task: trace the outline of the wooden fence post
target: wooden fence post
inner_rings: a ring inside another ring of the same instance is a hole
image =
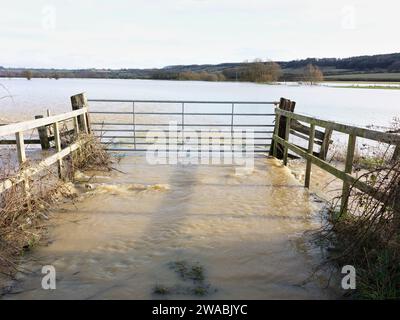
[[[42,150],[48,150],[50,149],[50,145],[48,133],[46,125],[38,128],[38,133]],[[38,119],[43,118],[43,115],[37,115],[36,114],[35,119]]]
[[[90,129],[89,122],[89,118],[88,113],[84,113],[86,114],[83,114],[83,120],[84,118],[83,125],[83,129],[86,134],[89,134],[90,132],[89,127]]]
[[[20,170],[26,161],[25,145],[24,142],[23,132],[16,132],[15,137],[16,135],[16,142],[17,154],[19,165]],[[31,207],[29,197],[30,199],[29,182],[28,177],[25,177],[25,178],[22,182],[23,191],[26,197],[27,201],[27,205],[29,209],[29,211]]]
[[[87,109],[88,105],[87,99],[85,93],[81,93],[70,97],[71,101],[72,109],[75,110],[81,109],[85,107],[86,107]],[[91,133],[90,123],[90,119],[88,114],[86,113],[87,114],[78,116],[78,120],[79,126],[80,131],[88,133]]]
[[[291,119],[290,117],[286,117],[285,130],[285,137],[284,137],[286,142],[289,142],[290,129],[290,125]],[[288,146],[284,146],[284,150],[283,161],[284,165],[286,166],[288,162]]]
[[[73,120],[73,124],[75,132],[75,136],[78,137],[80,132],[79,125],[78,117],[74,117]]]
[[[310,126],[310,132],[308,146],[308,153],[311,155],[313,155],[314,146],[315,132],[315,126],[316,125],[312,124]],[[307,159],[306,171],[305,178],[305,187],[308,188],[310,187],[311,172],[312,162],[310,159]]]
[[[319,158],[323,160],[326,160],[327,154],[328,154],[329,146],[331,142],[331,138],[333,130],[331,129],[325,128],[324,138],[320,149]]]
[[[51,126],[48,126],[48,130],[50,134],[51,137],[52,133],[53,135],[52,128]],[[51,110],[49,109],[47,109],[47,117],[50,117],[51,115]]]
[[[346,154],[345,173],[351,174],[352,172],[353,165],[354,155],[356,144],[356,137],[353,133],[349,135],[347,152]],[[348,205],[348,202],[350,194],[350,187],[349,183],[345,182],[343,182],[341,205],[340,213],[342,214],[346,213]]]
[[[26,160],[25,147],[24,141],[23,134],[22,132],[18,132],[14,135],[16,135],[16,141],[17,155],[20,167],[21,167]]]
[[[278,135],[279,131],[280,119],[280,115],[278,114],[276,114],[275,118],[275,122],[274,135]],[[272,155],[273,157],[277,157],[277,142],[276,144],[273,138],[271,145],[271,149],[270,154],[271,156],[271,152],[272,150]]]
[[[54,138],[56,151],[59,152],[62,150],[61,145],[60,133],[59,128],[59,124],[60,123],[56,122],[53,124],[54,134]],[[60,179],[63,179],[64,175],[63,168],[63,163],[62,159],[58,159],[60,160],[57,160],[58,168],[58,174]]]
[[[286,131],[286,126],[287,122],[285,116],[280,116],[279,126],[278,123],[275,123],[275,129],[276,129],[278,125],[278,132],[277,134],[280,138],[285,139]],[[296,102],[283,98],[280,99],[279,107],[277,108],[288,111],[293,112],[295,108]],[[274,150],[276,149],[276,158],[281,159],[285,158],[284,157],[284,147],[279,144],[278,144],[273,140],[271,144],[270,156],[274,154]]]

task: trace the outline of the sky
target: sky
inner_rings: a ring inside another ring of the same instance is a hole
[[[400,0],[363,1],[274,0],[73,0],[0,0],[0,66],[8,67],[65,68],[147,68],[181,64],[195,64],[233,62],[240,62],[257,58],[281,61],[313,57],[346,57],[359,55],[400,52],[400,41],[397,33],[400,28]]]

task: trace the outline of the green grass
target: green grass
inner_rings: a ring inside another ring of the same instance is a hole
[[[160,285],[156,285],[153,289],[153,293],[155,294],[162,295],[166,295],[170,293],[170,288]]]
[[[365,268],[358,268],[358,289],[356,295],[357,298],[362,299],[374,300],[393,299],[399,299],[400,293],[400,268],[397,262],[398,260],[396,253],[388,249],[383,249],[377,253],[377,257],[374,258],[374,261],[367,261]]]
[[[382,72],[384,73],[359,73],[343,74],[327,75],[326,74],[325,79],[331,81],[350,81],[354,80],[355,81],[383,81],[387,82],[396,81],[400,81],[400,73],[388,73]]]
[[[173,270],[184,280],[203,281],[204,279],[204,269],[202,266],[197,263],[193,265],[191,265],[186,261],[178,261],[170,263],[170,268]]]
[[[192,264],[187,261],[183,260],[179,260],[168,263],[168,268],[175,272],[179,279],[178,283],[172,286],[168,287],[163,285],[157,284],[153,289],[153,294],[160,295],[167,295],[171,294],[178,295],[192,295],[200,297],[206,296],[216,291],[216,289],[213,289],[210,284],[205,281],[205,272],[204,267],[197,263]]]
[[[355,85],[351,85],[349,86],[331,86],[334,88],[357,89],[371,89],[390,90],[400,90],[400,86],[395,87],[393,86],[378,85],[362,86]]]
[[[34,236],[33,236],[28,240],[27,244],[24,245],[21,252],[21,255],[24,255],[24,253],[32,251],[39,243],[39,241],[38,237]]]
[[[360,167],[368,170],[372,170],[379,167],[383,166],[385,164],[385,160],[378,157],[368,156],[364,156],[359,159],[358,164]]]
[[[355,85],[360,84],[365,84],[370,82],[374,82],[375,83],[376,81],[355,80],[334,80],[327,78],[321,83],[334,83],[353,84]],[[399,81],[379,81],[379,85],[400,85],[400,79],[399,77]]]
[[[207,296],[205,295],[209,294],[209,286],[199,286],[195,287],[192,291],[192,294],[198,296]]]

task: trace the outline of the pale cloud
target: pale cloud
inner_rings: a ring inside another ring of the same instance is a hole
[[[69,68],[102,67],[112,68],[153,67],[185,63],[216,63],[230,61],[241,61],[257,57],[284,60],[308,57],[342,57],[354,55],[395,52],[400,50],[394,34],[400,27],[397,17],[400,7],[400,3],[394,0],[370,1],[350,1],[338,0],[333,2],[305,0],[300,1],[286,0],[275,1],[257,0],[159,0],[146,1],[64,0],[10,1],[1,0],[0,17],[0,65],[26,67],[65,67]]]

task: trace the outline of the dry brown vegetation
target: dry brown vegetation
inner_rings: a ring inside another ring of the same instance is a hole
[[[78,138],[83,142],[83,147],[64,159],[65,175],[65,181],[58,179],[58,171],[54,168],[49,168],[46,172],[42,172],[0,194],[0,273],[7,276],[13,276],[18,269],[18,257],[41,241],[46,229],[46,221],[49,217],[49,210],[55,203],[67,198],[73,199],[77,196],[72,185],[74,174],[77,170],[104,170],[109,171],[111,167],[111,158],[97,139],[91,135],[82,135]],[[11,152],[2,154],[1,181],[11,178],[24,168],[16,169],[13,164]],[[63,143],[67,144],[72,137],[64,136]],[[33,161],[28,161],[23,167],[31,166]],[[27,193],[25,184],[30,185]],[[66,180],[70,180],[69,184]]]
[[[348,211],[344,213],[333,210],[336,206],[332,206],[332,215],[329,220],[329,224],[323,229],[319,235],[332,249],[329,261],[334,262],[340,268],[345,265],[352,265],[356,268],[357,276],[357,289],[353,296],[360,298],[385,299],[400,299],[400,172],[400,161],[390,166],[386,166],[372,170],[362,175],[359,179],[364,180],[375,187],[382,196],[377,196],[379,200],[374,197],[361,193],[355,188],[351,188],[351,194]]]
[[[377,154],[368,161],[368,166],[363,165],[364,170],[359,173],[358,179],[368,184],[376,190],[375,194],[368,195],[351,186],[348,210],[344,213],[337,209],[341,199],[338,197],[332,201],[328,222],[317,235],[320,240],[331,249],[328,262],[333,262],[339,269],[345,265],[355,266],[357,278],[357,287],[352,296],[361,299],[400,299],[400,159],[393,157],[393,148],[387,148],[387,152]],[[398,122],[394,121],[394,131],[400,128]],[[355,165],[356,171],[358,163],[366,160],[360,157]]]

